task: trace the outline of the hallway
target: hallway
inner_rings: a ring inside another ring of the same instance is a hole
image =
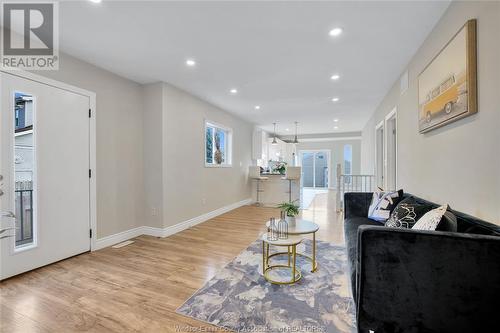
[[[119,249],[109,248],[90,253],[86,253],[9,279],[0,284],[0,332],[49,332],[60,331],[119,332],[136,330],[154,332],[175,331],[176,327],[192,326],[197,328],[204,324],[174,313],[176,309],[220,269],[242,251],[265,230],[265,220],[273,215],[279,216],[278,209],[244,206],[167,238],[143,236],[134,239],[134,243]],[[313,220],[321,226],[317,238],[339,244],[343,243],[342,219],[338,218],[335,208],[335,191],[315,195],[308,209],[301,212],[303,218]]]

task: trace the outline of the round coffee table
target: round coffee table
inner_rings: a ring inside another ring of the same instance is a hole
[[[310,256],[304,253],[297,253],[297,255],[304,257],[310,260],[312,264],[311,272],[315,272],[318,268],[316,260],[316,233],[319,229],[319,226],[315,223],[308,220],[296,219],[295,225],[288,224],[288,235],[291,236],[312,234],[312,255]],[[281,252],[275,253],[269,256],[270,258],[274,256],[285,255],[290,251],[286,252]],[[270,228],[270,220],[265,224],[268,229]]]
[[[301,271],[296,266],[296,258],[297,254],[296,250],[296,246],[302,242],[303,238],[299,236],[290,236],[285,239],[269,240],[266,232],[262,237],[262,270],[264,278],[268,281],[274,284],[293,284],[300,280],[302,277]],[[274,255],[269,255],[269,249],[270,245],[281,247],[286,247],[289,249],[286,253],[288,256],[288,265],[281,264],[269,265],[269,257]],[[277,276],[280,277],[279,270],[289,270],[290,278],[285,278],[279,280],[270,276],[274,272],[276,272]]]

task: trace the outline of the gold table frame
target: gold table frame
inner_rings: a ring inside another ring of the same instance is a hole
[[[319,226],[315,223],[311,221],[299,219],[296,219],[296,225],[294,226],[289,225],[288,236],[298,236],[303,235],[312,234],[312,256],[299,252],[295,254],[307,259],[311,262],[311,273],[317,272],[318,266],[316,256],[317,249],[316,238],[316,233],[319,229]],[[276,256],[288,255],[290,251],[290,248],[287,252],[278,252],[270,255],[269,258]],[[269,232],[270,226],[270,220],[265,224]],[[310,228],[300,228],[300,224],[305,224]]]
[[[296,250],[296,246],[301,243],[302,239],[297,237],[290,237],[290,239],[271,241],[267,239],[267,234],[264,234],[262,238],[262,273],[265,279],[269,282],[275,284],[282,285],[293,284],[299,281],[302,277],[301,271],[297,268],[296,263],[296,258],[298,254]],[[286,281],[279,281],[272,279],[268,273],[278,268],[291,268],[291,276],[290,280]],[[269,265],[269,258],[270,258],[278,254],[288,254],[288,265],[279,264],[277,265]],[[270,249],[270,245],[287,247],[289,251],[285,252],[280,252],[273,254],[269,255]]]

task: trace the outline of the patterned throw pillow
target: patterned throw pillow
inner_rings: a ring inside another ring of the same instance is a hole
[[[432,206],[424,204],[417,203],[413,197],[409,197],[398,204],[387,221],[385,223],[385,227],[402,228],[412,228],[415,223],[426,213],[431,210],[432,210]]]
[[[375,191],[373,194],[372,200],[369,209],[368,213],[368,217],[373,220],[380,222],[385,222],[389,218],[392,211],[400,201],[403,196],[403,189],[398,191],[389,192]]]
[[[448,205],[443,205],[426,213],[413,225],[412,229],[419,230],[436,230],[444,215],[448,208]]]

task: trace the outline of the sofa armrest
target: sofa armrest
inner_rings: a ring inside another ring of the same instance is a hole
[[[449,232],[421,231],[371,226],[361,226],[358,230],[357,297],[357,319],[359,332],[367,332],[371,330],[378,332],[474,332],[480,327],[487,331],[494,331],[498,329],[497,314],[500,304],[500,237]]]
[[[361,217],[367,217],[370,204],[373,196],[373,192],[349,192],[344,194],[344,218]]]

